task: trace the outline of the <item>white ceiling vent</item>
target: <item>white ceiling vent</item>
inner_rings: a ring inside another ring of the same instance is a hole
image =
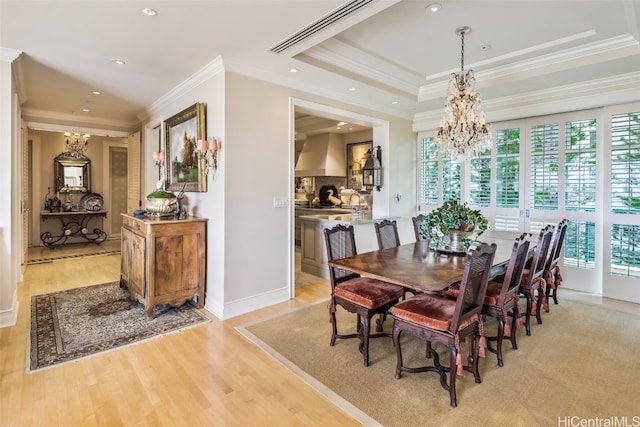
[[[290,48],[298,44],[353,13],[373,2],[373,0],[352,0],[338,8],[311,24],[297,32],[270,49],[273,53],[281,53]]]

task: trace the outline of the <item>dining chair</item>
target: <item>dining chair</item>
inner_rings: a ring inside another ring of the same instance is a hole
[[[423,236],[421,232],[421,224],[424,220],[426,216],[422,214],[420,214],[412,218],[413,227],[416,241],[416,242],[420,241],[429,240],[428,236]]]
[[[330,345],[334,346],[337,338],[345,339],[357,337],[360,341],[359,349],[363,356],[364,365],[369,367],[369,338],[392,337],[390,333],[382,333],[383,323],[389,309],[400,300],[404,293],[403,287],[378,280],[365,277],[347,270],[329,266],[331,293],[329,306],[332,334]],[[324,230],[328,261],[345,258],[357,255],[353,225],[338,224],[332,228]],[[335,312],[338,305],[348,311],[357,315],[356,332],[349,334],[339,334]],[[370,333],[371,318],[376,314],[380,314],[375,334]]]
[[[545,293],[546,283],[544,278],[544,274],[547,257],[549,253],[550,245],[555,226],[549,224],[541,229],[532,258],[528,260],[524,270],[519,288],[520,295],[526,299],[525,325],[526,335],[531,335],[530,319],[531,314],[535,314],[538,324],[542,324],[541,311],[542,305],[547,305]]]
[[[486,336],[488,349],[497,356],[498,366],[503,367],[503,357],[502,348],[503,340],[509,339],[513,349],[517,349],[516,328],[523,325],[520,313],[519,300],[519,288],[530,245],[530,233],[522,233],[514,242],[510,258],[506,267],[505,273],[489,281],[483,303],[482,314],[496,319],[498,326],[497,335],[492,337]],[[459,284],[453,284],[444,293],[447,297],[458,298]],[[491,346],[491,341],[496,341],[496,349]],[[511,326],[509,322],[509,313],[511,313]]]
[[[378,247],[380,250],[389,248],[394,247],[400,246],[400,242],[397,225],[397,221],[385,219],[380,222],[374,223],[375,230],[378,244]]]
[[[478,243],[473,245],[466,254],[465,265],[458,298],[454,300],[439,294],[423,293],[395,305],[390,311],[393,318],[393,340],[397,357],[395,376],[398,380],[403,372],[415,373],[428,371],[439,373],[441,386],[449,392],[451,407],[457,407],[456,388],[456,375],[462,375],[464,370],[472,372],[476,383],[481,382],[478,366],[478,357],[484,356],[483,323],[480,318],[489,275],[495,254],[496,244]],[[426,358],[433,358],[433,364],[419,367],[404,367],[400,337],[404,330],[427,342]],[[439,342],[449,347],[450,359],[449,367],[440,364],[438,352],[432,348],[432,341]],[[467,365],[463,364],[460,345],[460,341],[467,338],[471,340],[467,353]],[[447,382],[447,372],[450,376]]]
[[[546,290],[547,302],[550,297],[553,298],[554,304],[558,304],[557,295],[557,289],[561,284],[563,280],[560,270],[559,262],[562,254],[563,245],[568,225],[568,219],[563,219],[558,224],[547,262],[545,268],[544,276],[546,283]],[[546,311],[549,311],[548,305]]]

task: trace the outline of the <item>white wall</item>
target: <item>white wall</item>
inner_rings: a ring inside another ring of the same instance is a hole
[[[187,194],[189,212],[208,218],[207,289],[205,308],[221,318],[227,318],[289,299],[292,277],[292,251],[293,239],[292,208],[274,208],[274,198],[290,198],[293,193],[294,146],[292,140],[292,96],[332,105],[331,101],[234,73],[221,71],[188,91],[155,107],[153,114],[155,118],[144,124],[145,130],[196,102],[206,102],[206,118],[207,136],[217,136],[223,145],[219,154],[219,167],[213,176],[208,177],[208,192]],[[405,169],[413,162],[415,137],[409,121],[380,117],[390,123],[387,138],[393,138],[392,148],[383,155],[387,156],[385,183],[389,182],[391,174],[398,182],[392,187],[407,196],[392,208],[397,216],[412,216],[415,203],[412,196],[415,179],[411,177],[398,179],[400,172],[398,168]],[[146,193],[153,189],[155,167],[148,166],[152,169],[146,172]],[[360,114],[370,114],[377,118],[379,114],[349,106],[338,106]],[[143,156],[150,159],[154,147],[145,147]],[[389,210],[388,201],[389,197],[385,196],[385,210]],[[401,160],[395,160],[396,145]]]
[[[0,204],[0,327],[14,325],[17,318],[18,305],[17,298],[17,285],[21,275],[20,264],[21,256],[20,252],[21,240],[20,226],[21,222],[21,165],[19,161],[21,152],[20,119],[16,88],[14,82],[11,63],[17,58],[19,52],[0,49],[0,149],[3,154],[0,158],[0,190],[4,196],[4,202]]]

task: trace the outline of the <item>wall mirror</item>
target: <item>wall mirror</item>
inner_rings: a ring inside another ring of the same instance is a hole
[[[54,158],[55,188],[56,192],[91,192],[91,168],[90,159],[84,156],[78,157],[73,156],[68,153],[63,153]]]

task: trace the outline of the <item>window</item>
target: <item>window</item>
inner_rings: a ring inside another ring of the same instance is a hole
[[[610,270],[611,274],[640,278],[640,226],[613,224],[611,230],[611,261]]]
[[[496,133],[496,207],[505,208],[519,208],[519,178],[520,170],[519,166],[520,162],[520,129],[517,128],[513,129],[498,130]]]
[[[489,207],[491,203],[491,150],[486,150],[478,156],[470,159],[470,194],[469,205],[483,207]]]
[[[423,138],[420,143],[419,152],[420,183],[419,202],[422,205],[437,205],[441,202],[453,198],[460,200],[461,174],[460,162],[447,159],[441,159],[441,154],[437,143],[434,138]],[[442,194],[442,201],[439,200],[439,194],[441,188]],[[442,172],[439,171],[440,162],[442,165]]]
[[[565,127],[565,146],[564,201],[566,210],[594,212],[596,199],[596,120],[582,120],[584,121],[566,122]]]
[[[531,187],[532,207],[535,209],[548,210],[558,210],[558,204],[558,124],[547,124],[532,127],[531,132]]]
[[[448,159],[443,159],[443,176],[442,180],[443,190],[443,201],[446,201],[450,199],[454,199],[460,201],[461,191],[461,167],[460,162]]]
[[[419,149],[419,161],[420,187],[418,203],[422,205],[434,205],[438,203],[439,180],[438,165],[438,160],[439,156],[437,144],[433,138],[422,138]]]
[[[612,211],[615,213],[640,214],[640,113],[630,113],[612,116],[611,127],[611,171],[612,177],[611,200]]]
[[[572,267],[586,269],[595,269],[595,223],[584,221],[568,221],[567,230],[563,247],[564,249],[564,264]]]

